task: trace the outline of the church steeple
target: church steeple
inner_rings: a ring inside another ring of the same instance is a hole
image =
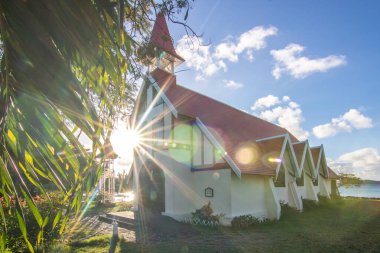
[[[154,56],[148,58],[149,64],[149,72],[153,71],[154,69],[159,68],[168,72],[174,74],[174,68],[183,62],[184,62],[184,59],[176,53],[170,33],[166,22],[165,17],[162,13],[159,13],[156,18],[156,20],[152,31],[150,40],[148,46],[154,49]]]

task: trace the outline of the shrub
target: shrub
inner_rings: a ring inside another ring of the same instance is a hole
[[[193,213],[191,218],[190,223],[195,224],[205,225],[209,225],[213,226],[215,225],[219,225],[221,219],[223,215],[216,215],[212,214],[214,213],[210,202],[207,204],[198,209]]]
[[[40,245],[38,245],[38,250],[43,250],[48,248],[60,236],[59,232],[60,228],[59,222],[53,230],[53,222],[58,212],[62,208],[55,193],[51,193],[49,201],[45,198],[37,196],[34,197],[34,201],[43,219],[48,218],[47,223],[43,231],[43,239]],[[5,231],[3,230],[6,224],[6,230],[5,249],[11,252],[25,252],[29,251],[21,231],[15,211],[15,201],[11,201],[11,206],[6,206],[4,202],[0,201],[4,208],[5,222],[1,219],[0,224],[0,233],[4,233]],[[21,202],[29,241],[33,244],[37,241],[38,235],[40,232],[40,227],[37,222],[30,207],[25,202]]]
[[[132,209],[133,205],[133,203],[129,202],[118,202],[120,203],[116,203],[115,209],[114,207],[113,210],[114,212],[129,211]]]
[[[307,211],[308,210],[312,210],[318,208],[318,202],[313,200],[306,199],[302,199],[303,205],[303,210]]]
[[[319,204],[319,206],[323,207],[324,206],[329,206],[331,204],[331,200],[328,197],[318,194]]]
[[[251,215],[244,215],[236,217],[231,221],[231,223],[232,227],[237,228],[245,228],[254,225],[264,222],[265,222],[265,219],[260,219]]]
[[[282,201],[280,202],[281,208],[281,219],[287,219],[284,217],[290,217],[296,215],[300,214],[299,213],[299,211],[294,208],[293,208],[288,205],[289,204]]]

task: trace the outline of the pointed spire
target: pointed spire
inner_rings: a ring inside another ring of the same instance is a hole
[[[176,64],[174,65],[178,65],[184,61],[184,59],[176,53],[173,43],[172,38],[169,32],[169,31],[165,17],[162,13],[159,13],[156,18],[155,24],[154,25],[149,43],[151,45],[166,53],[169,53],[171,56],[175,58],[174,60]]]

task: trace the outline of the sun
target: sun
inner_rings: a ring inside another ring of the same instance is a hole
[[[130,159],[133,154],[134,149],[138,147],[141,142],[141,137],[138,131],[137,131],[133,129],[126,129],[128,128],[122,126],[118,126],[115,130],[112,131],[110,139],[111,144],[113,149],[116,154],[122,158],[125,158]]]

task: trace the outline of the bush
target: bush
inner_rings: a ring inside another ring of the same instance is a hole
[[[318,208],[318,202],[313,200],[306,199],[302,199],[303,205],[303,210],[307,211],[308,210],[312,210]]]
[[[42,250],[46,249],[60,236],[59,232],[60,228],[59,222],[53,230],[53,221],[61,207],[61,206],[58,200],[60,198],[54,194],[49,194],[51,200],[37,196],[34,197],[34,201],[43,219],[47,218],[48,220],[43,232],[43,239],[37,250]],[[5,231],[3,230],[6,224],[6,230],[5,249],[11,252],[29,252],[28,248],[20,229],[15,209],[16,204],[15,200],[11,200],[11,206],[9,207],[5,205],[4,201],[0,199],[4,210],[5,218],[5,224],[1,218],[0,225],[0,233],[4,233]],[[40,232],[40,228],[29,206],[25,202],[21,202],[22,207],[25,220],[27,233],[29,241],[33,244],[37,241],[38,235]]]
[[[268,220],[266,219],[262,219],[255,217],[251,215],[243,215],[241,216],[235,217],[231,222],[232,227],[237,228],[244,228],[248,227],[265,222]]]
[[[192,212],[192,217],[190,221],[190,223],[204,225],[210,225],[214,226],[215,225],[219,225],[222,215],[216,215],[212,214],[214,213],[210,202],[207,204],[198,209],[193,213]]]
[[[118,204],[117,202],[115,208],[113,208],[113,212],[130,211],[132,209],[133,205],[133,203],[129,202],[119,202]]]
[[[323,207],[324,206],[329,206],[331,204],[331,200],[326,196],[325,196],[318,194],[319,206]]]

